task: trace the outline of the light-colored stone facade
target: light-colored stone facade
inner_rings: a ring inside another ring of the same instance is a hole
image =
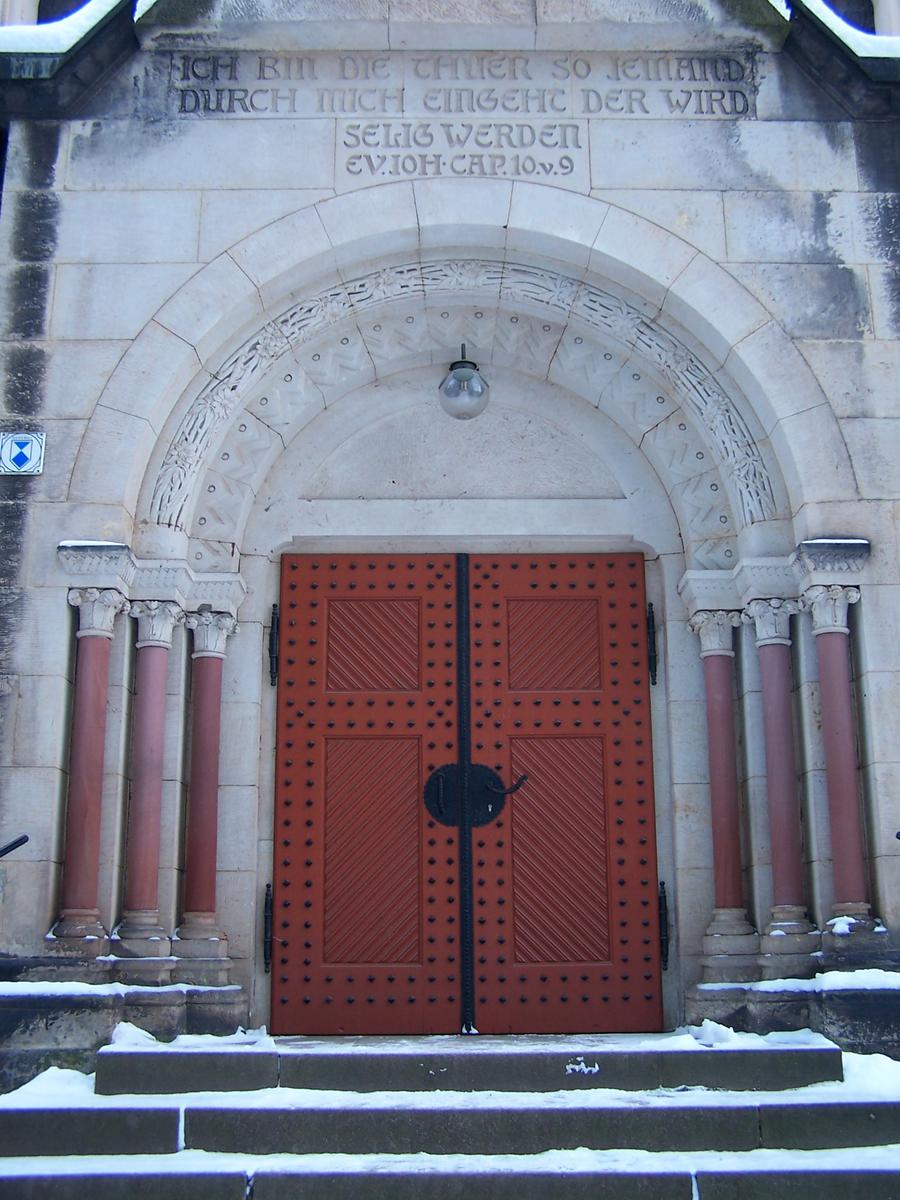
[[[652,696],[659,869],[670,896],[673,944],[666,984],[667,1021],[678,1021],[686,988],[699,979],[715,900],[704,675],[696,613],[719,612],[733,650],[744,895],[752,928],[769,928],[773,896],[759,648],[790,644],[805,883],[812,929],[825,928],[835,897],[814,623],[850,627],[870,908],[893,932],[899,929],[900,572],[896,531],[900,482],[897,124],[859,114],[792,52],[787,21],[766,1],[616,4],[545,0],[532,4],[396,4],[317,4],[314,20],[267,0],[251,22],[228,0],[182,26],[183,5],[158,0],[137,25],[142,46],[68,117],[11,123],[3,202],[5,428],[47,432],[45,473],[4,480],[7,561],[16,560],[4,622],[1,842],[27,831],[29,845],[0,863],[0,951],[39,956],[58,913],[75,643],[69,589],[115,589],[129,602],[171,602],[159,876],[159,918],[169,934],[178,926],[185,808],[192,613],[238,618],[224,656],[219,782],[218,923],[258,1021],[269,1009],[260,949],[264,885],[271,878],[275,696],[265,648],[285,550],[641,550],[657,622],[660,668]],[[137,619],[115,618],[106,725],[98,903],[106,930],[120,921]],[[439,410],[436,387],[463,342],[492,385],[489,409],[475,422],[453,422]],[[811,544],[837,536],[870,542],[871,552]],[[823,587],[845,590],[821,618]]]

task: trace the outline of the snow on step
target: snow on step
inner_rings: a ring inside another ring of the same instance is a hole
[[[448,1198],[471,1200],[677,1200],[772,1200],[809,1200],[896,1200],[900,1145],[864,1150],[830,1150],[811,1153],[758,1150],[744,1154],[698,1153],[649,1154],[643,1151],[552,1151],[532,1156],[432,1156],[425,1154],[402,1156],[246,1156],[185,1151],[167,1156],[100,1157],[93,1159],[9,1159],[4,1164],[4,1200],[81,1196],[89,1191],[93,1200],[117,1200],[139,1176],[142,1200],[240,1200],[252,1194],[254,1200],[376,1200],[433,1200]]]
[[[668,1035],[625,1035],[387,1038],[270,1038],[261,1033],[243,1033],[231,1039],[180,1037],[166,1047],[132,1026],[120,1026],[112,1043],[98,1055],[97,1091],[104,1094],[229,1089],[253,1090],[276,1086],[364,1091],[399,1090],[452,1090],[547,1091],[604,1088],[643,1090],[686,1085],[755,1090],[779,1090],[841,1077],[840,1051],[825,1038],[807,1031],[789,1034],[739,1035],[707,1021],[698,1027]],[[241,1055],[241,1068],[236,1071],[233,1055]]]

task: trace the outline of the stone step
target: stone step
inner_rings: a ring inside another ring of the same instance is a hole
[[[226,1051],[103,1047],[97,1056],[96,1091],[103,1095],[180,1093],[187,1091],[250,1090],[280,1086],[311,1089],[359,1091],[554,1091],[564,1089],[613,1088],[619,1090],[653,1090],[660,1087],[700,1086],[730,1090],[779,1091],[842,1078],[841,1053],[836,1046],[749,1048],[652,1049],[641,1038],[644,1048],[629,1047],[626,1038],[568,1040],[556,1050],[543,1038],[532,1044],[526,1039],[479,1039],[479,1047],[462,1051],[459,1039],[430,1038],[404,1044],[404,1048],[379,1047],[379,1038],[360,1046],[356,1039],[296,1039],[280,1039],[275,1049],[233,1047]]]
[[[232,1034],[237,1026],[247,1022],[247,998],[240,986],[211,988],[191,985],[172,987],[144,987],[120,985],[112,992],[81,983],[66,982],[62,979],[32,981],[20,978],[12,983],[0,983],[0,1038],[4,1047],[0,1059],[0,1093],[14,1090],[52,1065],[63,1065],[87,1072],[93,1071],[97,1049],[109,1042],[115,1028],[122,1022],[133,1023],[160,1038],[170,1039],[183,1034]],[[77,969],[63,965],[60,971]]]
[[[443,1097],[330,1096],[313,1103],[296,1092],[277,1106],[230,1102],[187,1103],[183,1110],[174,1105],[97,1105],[65,1108],[5,1108],[0,1123],[0,1156],[131,1154],[168,1154],[183,1148],[231,1154],[432,1154],[527,1155],[562,1149],[634,1149],[652,1152],[749,1151],[760,1149],[806,1150],[887,1145],[900,1141],[900,1102],[768,1102],[761,1104],[713,1098],[698,1102],[690,1095],[635,1098],[634,1103],[583,1102],[550,1103],[543,1096],[489,1097],[445,1093]]]
[[[483,1163],[436,1159],[416,1166],[362,1163],[354,1169],[281,1163],[276,1166],[211,1167],[204,1171],[144,1159],[139,1174],[96,1159],[90,1170],[20,1172],[4,1177],[3,1200],[84,1200],[119,1200],[125,1194],[140,1200],[284,1200],[774,1200],[897,1200],[897,1172],[889,1169],[862,1169],[845,1166],[828,1169],[781,1169],[720,1161],[714,1169],[673,1162],[626,1167],[612,1157],[608,1162],[598,1155],[595,1162],[566,1168],[526,1159],[504,1169],[488,1168]]]
[[[900,1103],[723,1105],[712,1103],[642,1106],[552,1106],[537,1100],[526,1105],[467,1106],[465,1098],[452,1107],[413,1108],[392,1106],[353,1108],[333,1106],[251,1107],[187,1107],[184,1114],[184,1147],[204,1150],[264,1154],[533,1154],[556,1149],[637,1149],[649,1151],[748,1151],[760,1148],[797,1150],[884,1145],[900,1140]]]

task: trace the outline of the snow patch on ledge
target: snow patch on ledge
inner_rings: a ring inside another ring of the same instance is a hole
[[[795,1104],[837,1104],[879,1100],[900,1101],[900,1063],[880,1054],[867,1055],[843,1052],[843,1080],[832,1080],[784,1091],[729,1091],[699,1087],[678,1089],[662,1088],[642,1092],[587,1086],[535,1093],[488,1090],[477,1092],[356,1092],[352,1090],[353,1073],[348,1071],[348,1091],[272,1087],[248,1092],[195,1092],[129,1095],[103,1095],[94,1092],[94,1076],[53,1066],[14,1091],[0,1095],[0,1119],[6,1110],[60,1108],[84,1111],[114,1108],[233,1108],[331,1110],[339,1107],[358,1111],[413,1110],[443,1110],[449,1113],[463,1107],[483,1110],[545,1108],[558,1110],[581,1108],[635,1110],[649,1108],[701,1110],[713,1096],[716,1106],[744,1108],[749,1104],[756,1106]],[[1,1168],[5,1172],[10,1159],[4,1159]],[[749,1035],[733,1034],[739,1040]]]
[[[121,0],[89,0],[84,6],[70,15],[58,21],[34,25],[7,26],[0,28],[0,53],[37,54],[65,54],[92,31],[94,27],[118,6]]]
[[[330,1037],[296,1035],[276,1038],[268,1034],[265,1026],[228,1035],[179,1035],[173,1041],[160,1042],[150,1033],[129,1022],[120,1022],[113,1032],[110,1045],[102,1048],[101,1054],[138,1049],[163,1052],[171,1050],[240,1050],[248,1046],[304,1056],[343,1054],[353,1058],[368,1054],[451,1055],[541,1053],[556,1052],[570,1055],[565,1074],[596,1074],[601,1069],[585,1061],[585,1054],[594,1059],[608,1053],[692,1052],[723,1047],[750,1051],[772,1049],[833,1048],[834,1044],[821,1034],[804,1029],[760,1034],[737,1032],[708,1019],[699,1026],[682,1027],[665,1034],[482,1035],[476,1038],[462,1038],[458,1035],[402,1036],[350,1036]]]
[[[536,1193],[532,1181],[547,1181],[545,1187],[558,1187],[558,1177],[596,1179],[597,1174],[674,1175],[673,1194],[687,1174],[710,1171],[735,1173],[774,1171],[800,1175],[804,1170],[895,1172],[900,1145],[808,1151],[760,1149],[746,1152],[702,1151],[693,1152],[630,1150],[552,1149],[532,1155],[511,1154],[485,1155],[377,1154],[255,1155],[184,1149],[174,1154],[10,1158],[3,1161],[4,1173],[9,1178],[77,1177],[81,1180],[130,1175],[136,1182],[144,1175],[194,1174],[214,1179],[244,1173],[249,1187],[253,1180],[275,1175],[300,1178],[315,1188],[317,1179],[333,1176],[355,1176],[362,1172],[405,1176],[454,1177],[510,1174],[521,1179],[521,1189]],[[82,1181],[80,1194],[87,1194],[90,1185]],[[270,1191],[274,1194],[280,1184],[273,1181]],[[454,1194],[464,1194],[455,1183]]]
[[[810,979],[777,979],[739,983],[702,983],[697,986],[704,991],[737,989],[760,992],[818,992],[852,990],[900,990],[900,973],[876,968],[869,968],[852,971],[831,971],[819,974]]]
[[[130,1022],[120,1022],[113,1031],[110,1045],[103,1048],[105,1054],[111,1051],[160,1051],[174,1050],[178,1051],[193,1050],[204,1051],[226,1049],[231,1050],[261,1049],[271,1051],[276,1049],[275,1039],[269,1035],[265,1026],[248,1030],[240,1026],[235,1033],[226,1035],[204,1034],[179,1034],[172,1041],[160,1042],[154,1035]]]
[[[48,997],[122,995],[138,992],[167,993],[188,993],[198,991],[240,991],[240,986],[235,984],[215,987],[192,984],[149,985],[113,983],[97,984],[75,981],[36,981],[0,981],[0,999],[7,997],[13,998],[42,996]]]

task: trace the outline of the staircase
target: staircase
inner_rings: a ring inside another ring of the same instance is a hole
[[[900,1101],[840,1098],[841,1054],[832,1046],[680,1048],[679,1038],[568,1037],[369,1039],[283,1038],[254,1046],[207,1049],[108,1047],[99,1052],[95,1084],[61,1103],[8,1095],[0,1109],[0,1197],[109,1200],[294,1200],[581,1200],[808,1200],[900,1200],[900,1149],[864,1150],[900,1142]]]

